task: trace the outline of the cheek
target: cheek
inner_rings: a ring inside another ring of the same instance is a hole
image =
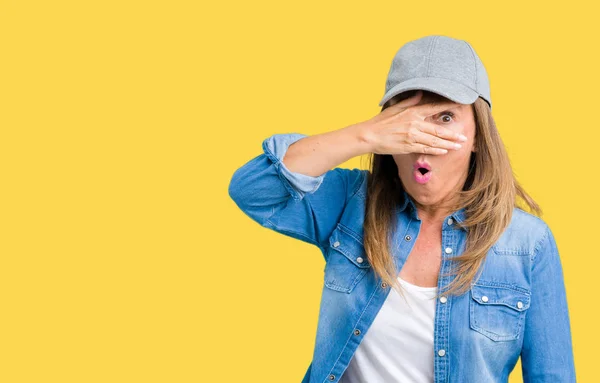
[[[397,167],[401,173],[406,171],[410,171],[411,168],[414,160],[412,159],[411,158],[409,154],[396,154],[398,155],[393,155],[393,157]]]
[[[475,123],[473,123],[463,127],[463,132],[461,133],[468,137],[468,139],[463,145],[463,146],[467,146],[465,144],[472,146],[475,141],[475,136],[476,128],[474,124]]]
[[[465,142],[461,142],[462,146],[470,145],[474,142],[475,132],[476,130],[474,121],[462,121],[460,122],[448,127],[456,133],[460,133],[466,136],[469,139]]]
[[[445,158],[438,163],[438,170],[440,170],[442,174],[440,175],[443,177],[453,178],[462,176],[463,172],[468,170],[471,154],[470,148],[463,147],[457,151],[444,155]]]

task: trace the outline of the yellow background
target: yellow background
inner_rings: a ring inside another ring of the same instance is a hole
[[[0,382],[300,382],[312,357],[325,260],[316,247],[262,228],[243,214],[227,194],[232,172],[261,152],[261,141],[271,134],[293,132],[315,134],[344,127],[376,115],[392,56],[403,43],[432,33],[468,40],[481,57],[490,77],[493,111],[518,179],[545,210],[544,218],[556,235],[563,263],[570,310],[578,381],[597,382],[597,294],[594,287],[600,263],[598,247],[598,98],[597,10],[575,0],[555,7],[547,3],[438,2],[260,1],[197,2],[173,1],[0,1],[1,228],[0,233]],[[521,382],[520,364],[516,366],[509,382]],[[361,167],[360,157],[339,166]]]

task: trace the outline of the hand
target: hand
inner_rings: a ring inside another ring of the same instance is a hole
[[[372,152],[378,154],[390,154],[423,153],[437,155],[447,153],[447,149],[456,149],[455,141],[465,141],[466,137],[445,127],[424,120],[428,117],[455,105],[452,101],[440,103],[417,105],[423,93],[420,89],[415,95],[387,108],[371,119],[360,123],[361,138],[367,142]]]

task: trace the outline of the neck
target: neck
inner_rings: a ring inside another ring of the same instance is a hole
[[[457,197],[458,193],[450,192],[448,198],[433,204],[425,205],[419,203],[413,199],[413,201],[417,209],[417,214],[420,220],[429,223],[438,223],[443,221],[446,217],[454,212],[452,209],[451,205],[458,202]]]

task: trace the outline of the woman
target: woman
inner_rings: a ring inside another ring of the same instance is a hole
[[[516,181],[505,149],[492,118],[487,73],[472,47],[465,41],[435,34],[407,43],[396,53],[389,73],[381,113],[368,120],[341,129],[311,136],[295,133],[273,135],[263,141],[263,152],[234,172],[228,194],[247,215],[265,227],[318,246],[326,261],[323,289],[314,355],[302,382],[506,382],[520,355],[524,382],[575,382],[575,375],[568,308],[560,258],[552,231],[540,217],[541,209]],[[337,168],[348,159],[365,154],[371,154],[370,170]],[[535,215],[516,205],[519,196]]]

